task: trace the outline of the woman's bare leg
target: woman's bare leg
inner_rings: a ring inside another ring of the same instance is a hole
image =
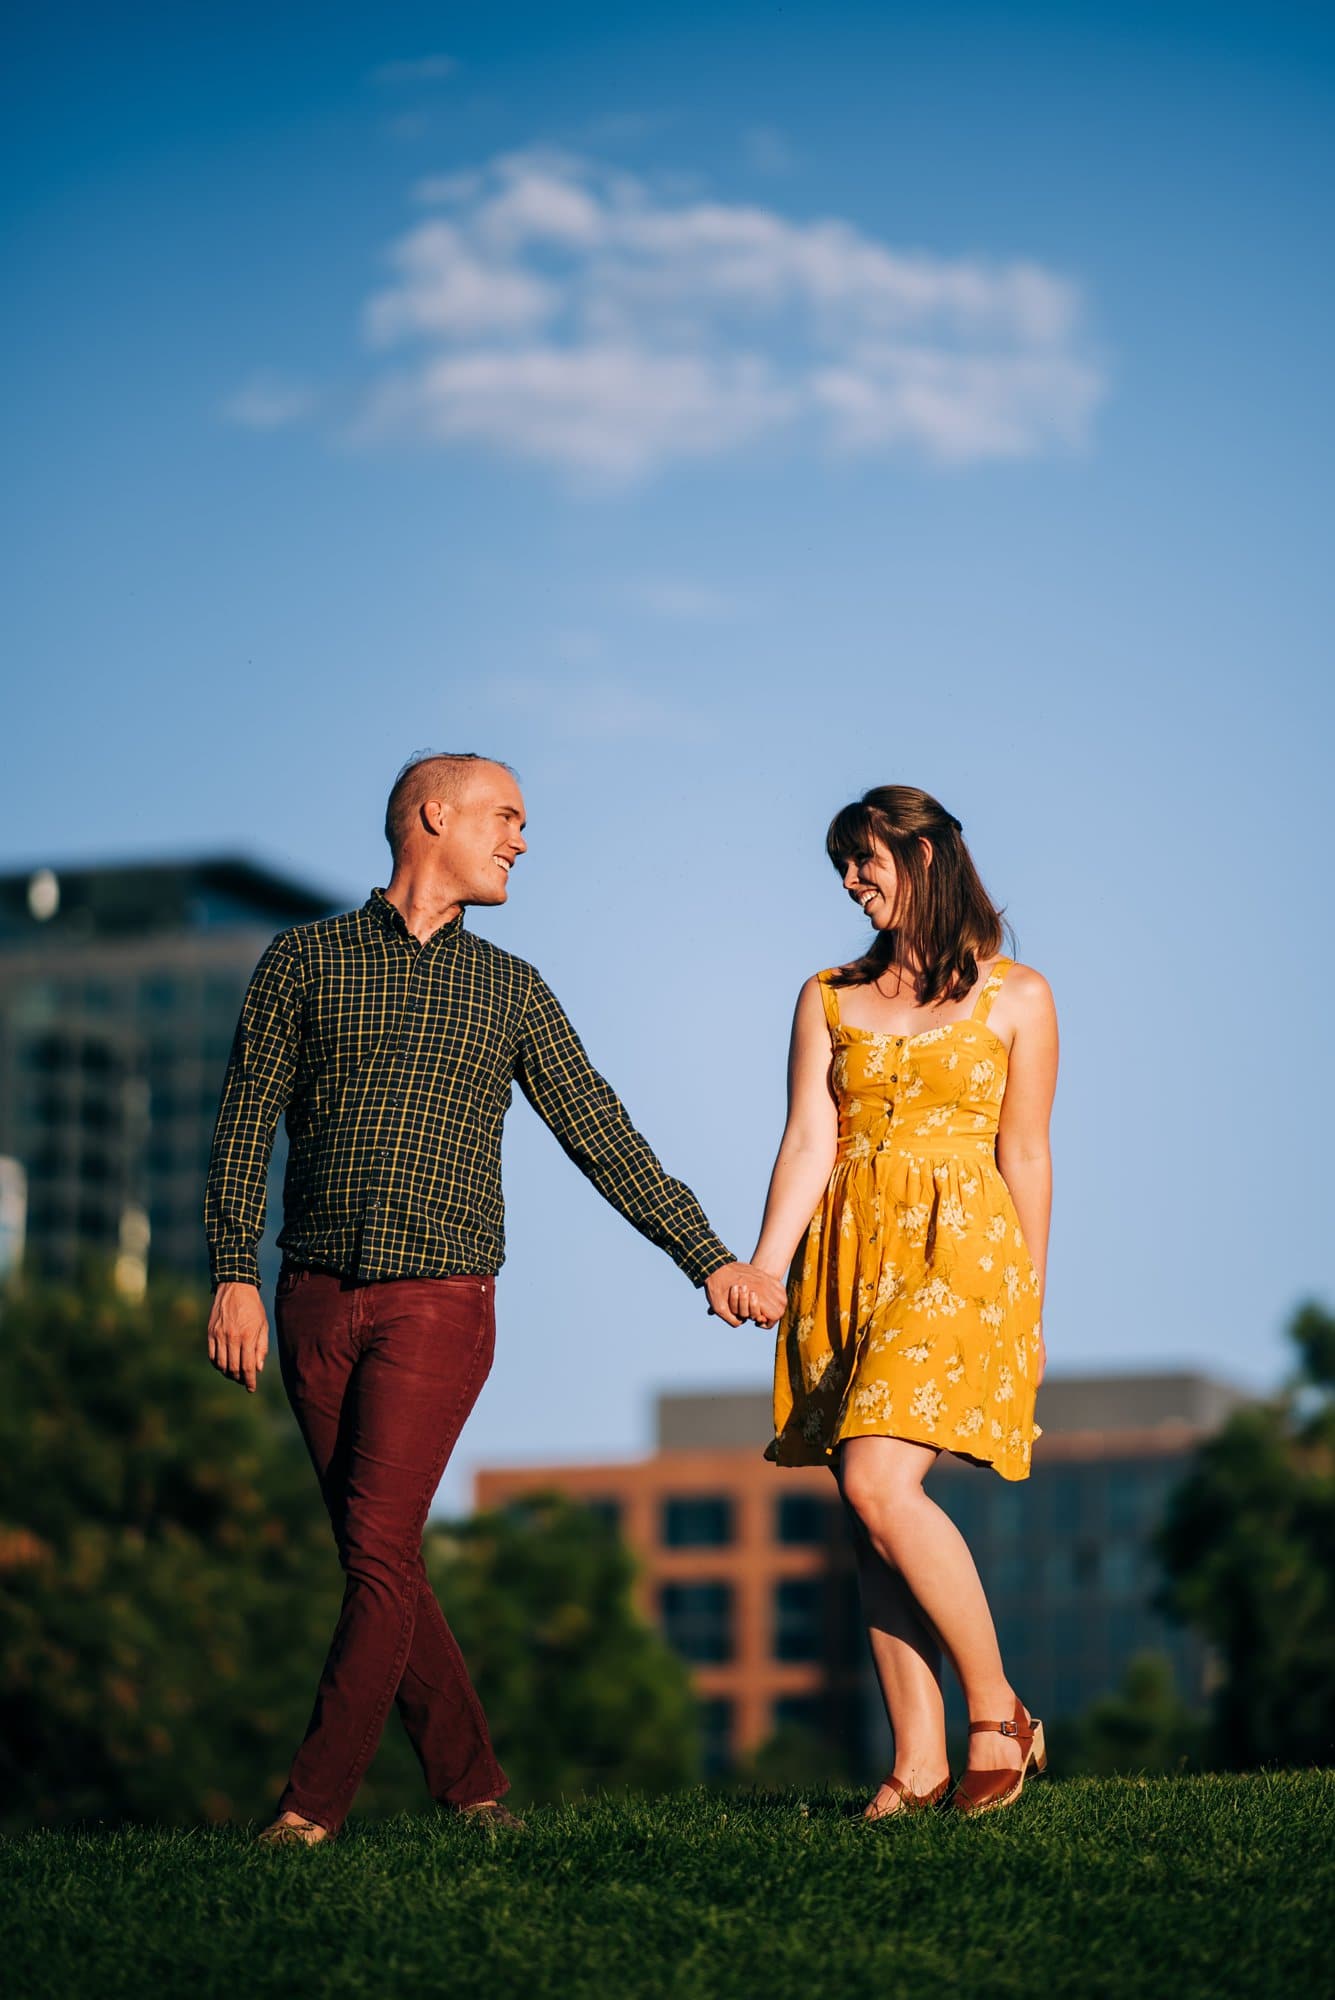
[[[944,1704],[941,1687],[941,1646],[924,1623],[904,1578],[878,1555],[857,1515],[849,1508],[863,1609],[875,1670],[894,1738],[893,1776],[919,1796],[932,1790],[948,1776]],[[864,1815],[873,1819],[901,1809],[900,1797],[888,1784],[882,1785]]]
[[[846,1440],[841,1448],[841,1489],[882,1563],[900,1574],[913,1598],[918,1618],[939,1637],[959,1677],[971,1720],[1010,1720],[1017,1698],[1005,1675],[988,1604],[970,1550],[952,1520],[924,1493],[922,1482],[938,1456],[933,1448],[894,1438],[866,1437]],[[1018,1768],[1020,1758],[1017,1740],[992,1733],[970,1738],[969,1761],[977,1768]]]

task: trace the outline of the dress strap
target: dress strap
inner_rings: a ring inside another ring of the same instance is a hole
[[[997,960],[982,986],[970,1018],[981,1025],[986,1023],[996,996],[1008,972],[1015,962],[1010,958],[1003,956]]]
[[[827,1024],[831,1032],[838,1030],[841,1024],[837,992],[831,983],[833,972],[838,968],[831,968],[821,972],[817,976]]]

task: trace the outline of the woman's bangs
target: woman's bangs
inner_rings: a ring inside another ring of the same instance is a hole
[[[828,830],[826,840],[827,854],[835,867],[841,869],[852,859],[870,851],[874,834],[872,813],[864,804],[858,802],[846,806],[837,813]]]

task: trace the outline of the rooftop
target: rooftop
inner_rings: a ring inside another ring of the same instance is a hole
[[[99,938],[139,936],[154,933],[261,927],[271,931],[322,917],[346,906],[319,890],[242,857],[225,856],[84,867],[38,866],[0,876],[0,947],[78,943]]]
[[[1166,1440],[1218,1430],[1235,1408],[1252,1399],[1237,1387],[1193,1371],[1050,1375],[1039,1392],[1039,1420],[1047,1438],[1089,1433],[1129,1435],[1161,1432]],[[656,1400],[656,1449],[661,1452],[754,1448],[757,1437],[770,1434],[771,1400],[768,1390],[745,1389],[694,1393],[662,1393]]]

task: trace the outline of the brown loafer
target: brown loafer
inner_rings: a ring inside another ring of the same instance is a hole
[[[458,1809],[458,1816],[491,1832],[504,1831],[526,1831],[526,1823],[497,1801],[484,1801]]]
[[[279,1818],[262,1830],[257,1837],[257,1844],[272,1846],[301,1846],[310,1847],[324,1844],[336,1836],[317,1822],[306,1819],[290,1821]]]
[[[916,1794],[902,1781],[892,1774],[881,1782],[899,1797],[900,1805],[875,1812],[866,1812],[862,1816],[867,1823],[873,1823],[931,1809],[943,1803],[951,1789],[952,1781],[949,1775],[928,1793]]]
[[[1047,1761],[1042,1721],[1032,1718],[1017,1698],[1013,1719],[1008,1722],[979,1721],[969,1724],[969,1735],[993,1732],[1017,1739],[1021,1755],[1019,1768],[985,1769],[967,1768],[960,1779],[952,1801],[954,1808],[967,1814],[979,1814],[1011,1805],[1020,1797],[1029,1769],[1040,1775],[1046,1768]]]

